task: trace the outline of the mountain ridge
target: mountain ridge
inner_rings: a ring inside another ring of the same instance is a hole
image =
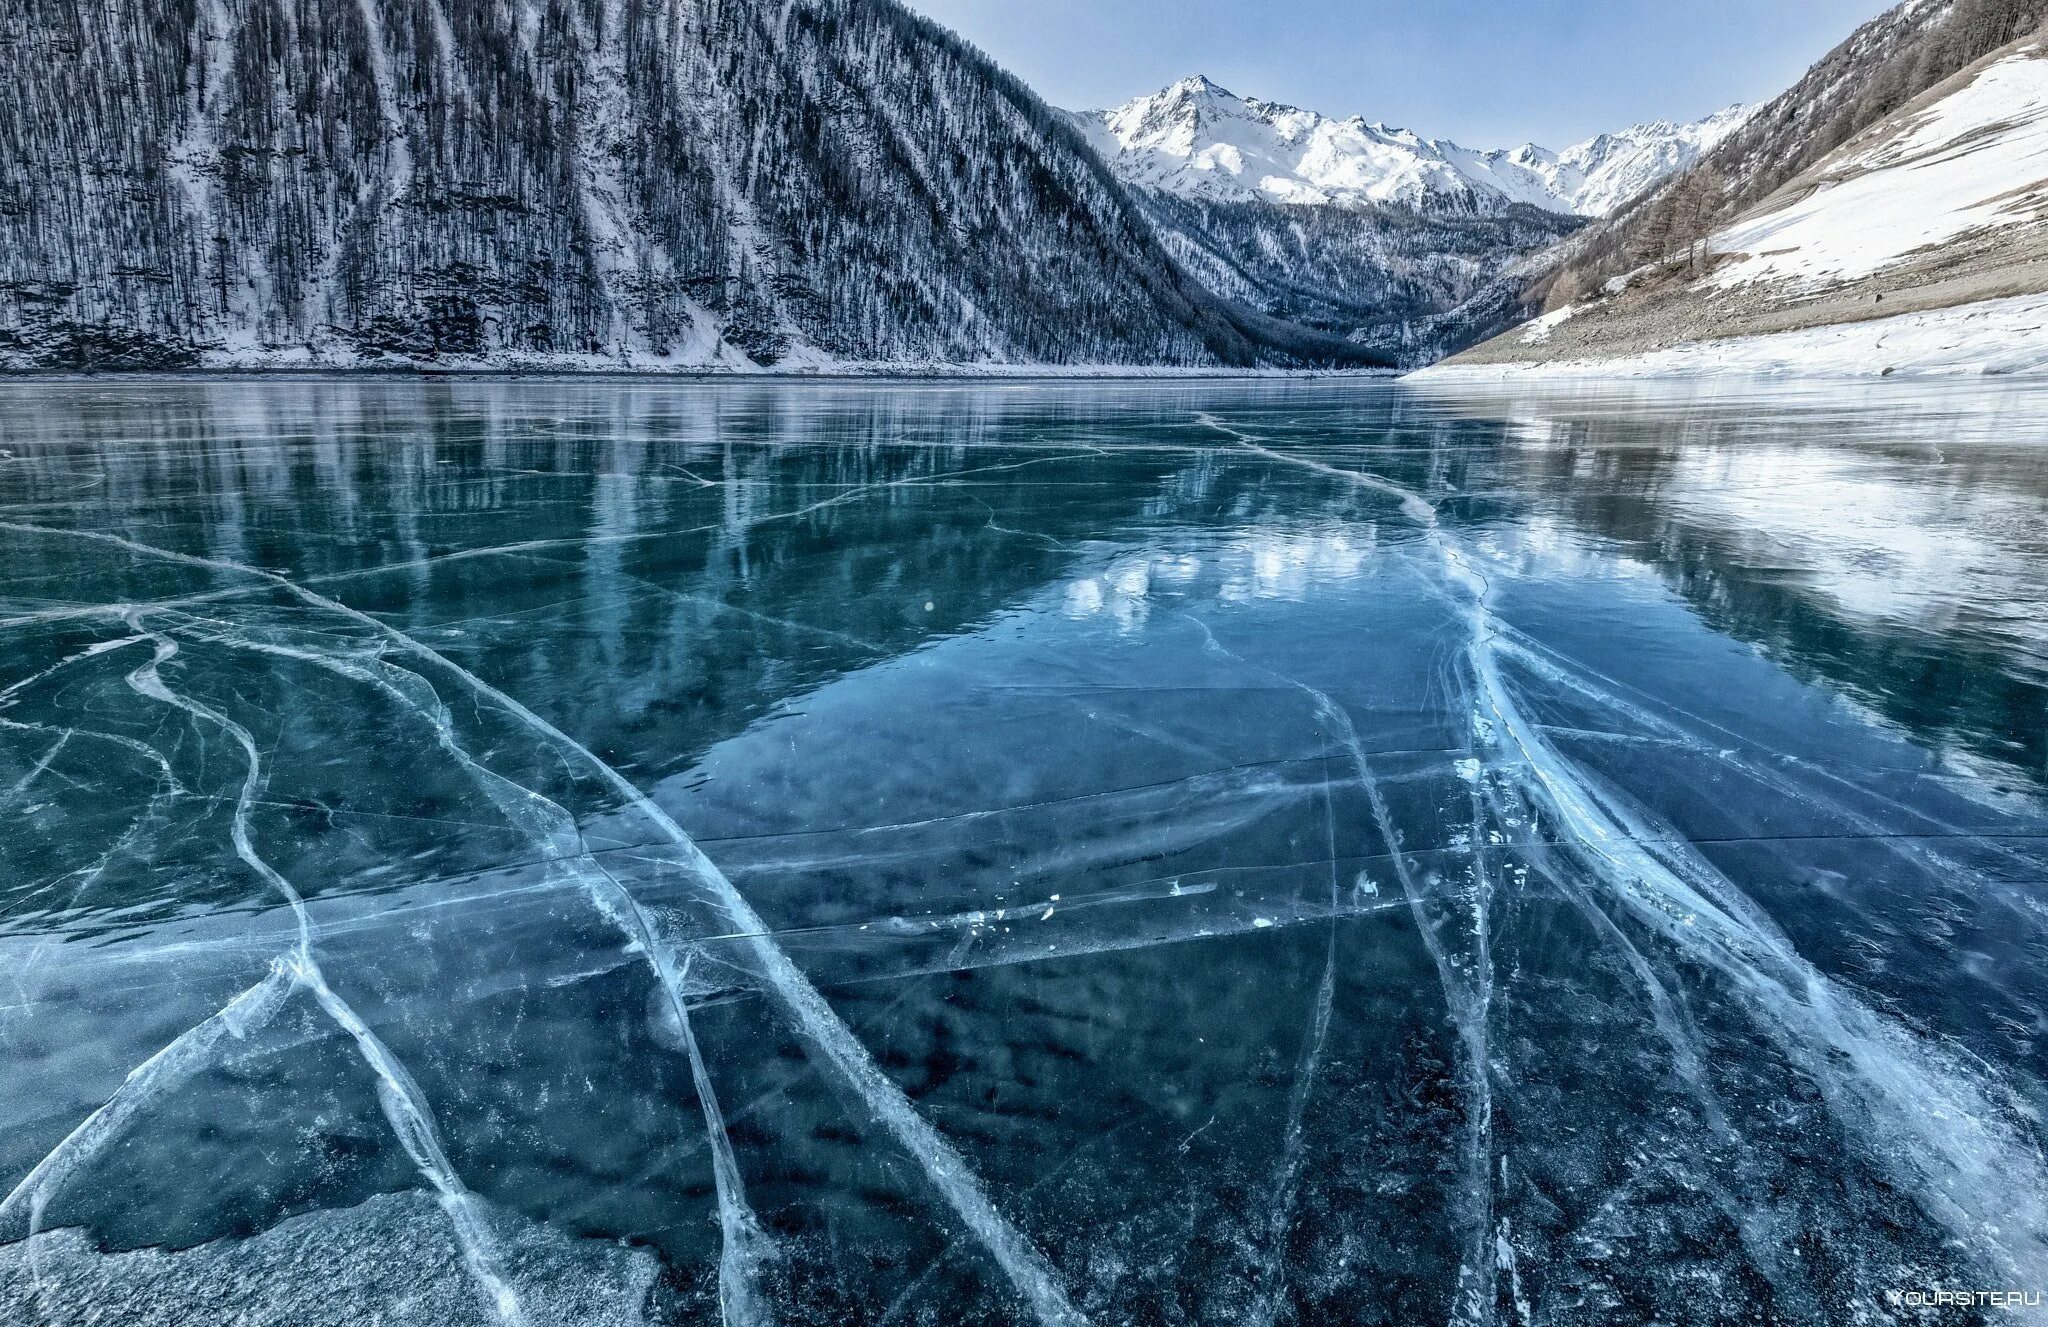
[[[1458,206],[1496,209],[1518,203],[1568,215],[1603,216],[1675,169],[1681,169],[1740,126],[1752,108],[1735,105],[1693,122],[1651,121],[1595,136],[1556,152],[1530,142],[1507,148],[1478,149],[1355,116],[1339,119],[1280,102],[1241,97],[1199,73],[1111,108],[1069,113],[1126,184],[1208,202],[1266,201],[1287,204]]]
[[[1516,267],[1584,224],[1587,212],[1609,209],[1691,160],[1742,122],[1742,107],[1687,125],[1657,122],[1596,136],[1557,153],[1533,144],[1481,151],[1354,116],[1341,121],[1282,103],[1240,97],[1203,75],[1194,75],[1108,110],[1067,114],[1150,217],[1167,248],[1193,276],[1220,297],[1331,334],[1412,368],[1482,339],[1528,314]]]

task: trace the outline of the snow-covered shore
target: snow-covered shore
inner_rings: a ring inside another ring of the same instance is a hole
[[[2048,374],[2048,295],[2029,295],[1851,323],[1838,323],[1792,331],[1693,342],[1632,355],[1537,362],[1445,363],[1407,375],[1410,381],[1503,381],[1558,378],[1626,378],[1740,376],[1848,378],[1855,377],[2017,375]]]

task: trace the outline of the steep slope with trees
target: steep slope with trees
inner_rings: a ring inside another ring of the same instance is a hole
[[[0,367],[43,368],[432,364],[464,366],[748,368],[920,363],[1247,365],[1365,358],[1358,350],[1229,306],[1183,274],[1072,125],[965,43],[888,0],[144,0],[87,9],[67,0],[17,0],[0,20]]]

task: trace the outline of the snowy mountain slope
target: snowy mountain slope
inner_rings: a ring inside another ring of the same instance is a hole
[[[1783,93],[1759,107],[1689,167],[1623,205],[1564,245],[1532,284],[1530,302],[1543,308],[1574,300],[1667,255],[1676,229],[1693,239],[1759,207],[1857,136],[1889,122],[1908,103],[1982,58],[2024,37],[2048,18],[2048,0],[1906,0],[1861,25]]]
[[[1505,365],[1610,364],[1631,372],[1774,371],[1845,372],[1859,353],[1868,372],[2042,372],[2040,296],[2048,290],[2048,29],[2005,46],[1929,89],[1784,184],[1758,204],[1700,237],[1677,236],[1685,256],[1668,255],[1463,357],[1475,372]]]
[[[1173,264],[1142,215],[1065,119],[952,34],[886,0],[215,0],[82,8],[71,0],[13,0],[0,22],[0,366],[44,368],[406,364],[755,369],[908,362],[1183,365],[1281,363],[1349,351],[1225,306]]]
[[[2048,208],[2048,48],[2031,43],[1984,69],[1955,91],[1908,118],[1899,131],[1868,147],[1850,147],[1816,175],[1810,193],[1724,229],[1710,243],[1724,258],[1709,279],[1717,286],[1789,281],[1806,291],[1869,276],[1917,251],[1951,242],[1964,235],[2039,224]]]
[[[1123,181],[1144,188],[1208,202],[1262,201],[1289,204],[1452,206],[1480,209],[1522,204],[1564,214],[1600,216],[1675,169],[1681,169],[1739,126],[1748,111],[1736,106],[1693,124],[1652,123],[1594,137],[1557,153],[1530,143],[1509,149],[1477,150],[1355,117],[1341,121],[1297,108],[1236,95],[1197,75],[1109,110],[1076,113],[1075,119]]]
[[[1746,124],[1756,107],[1736,105],[1691,123],[1654,122],[1591,138],[1558,153],[1561,180],[1556,187],[1579,215],[1604,217],[1660,181],[1689,166]]]

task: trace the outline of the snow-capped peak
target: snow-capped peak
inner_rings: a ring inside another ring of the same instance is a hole
[[[1682,124],[1661,120],[1633,126],[1614,133],[1602,133],[1558,153],[1559,167],[1577,174],[1577,184],[1570,190],[1575,210],[1586,215],[1605,215],[1659,180],[1691,164],[1694,160],[1742,126],[1757,108],[1735,104],[1698,121]]]
[[[1216,201],[1262,200],[1298,204],[1421,203],[1446,200],[1481,206],[1523,203],[1563,214],[1601,215],[1698,155],[1741,124],[1749,109],[1736,106],[1693,124],[1650,123],[1595,137],[1557,153],[1529,142],[1513,148],[1476,150],[1357,116],[1339,120],[1291,106],[1239,96],[1199,74],[1113,108],[1073,116],[1122,178],[1144,188]]]

